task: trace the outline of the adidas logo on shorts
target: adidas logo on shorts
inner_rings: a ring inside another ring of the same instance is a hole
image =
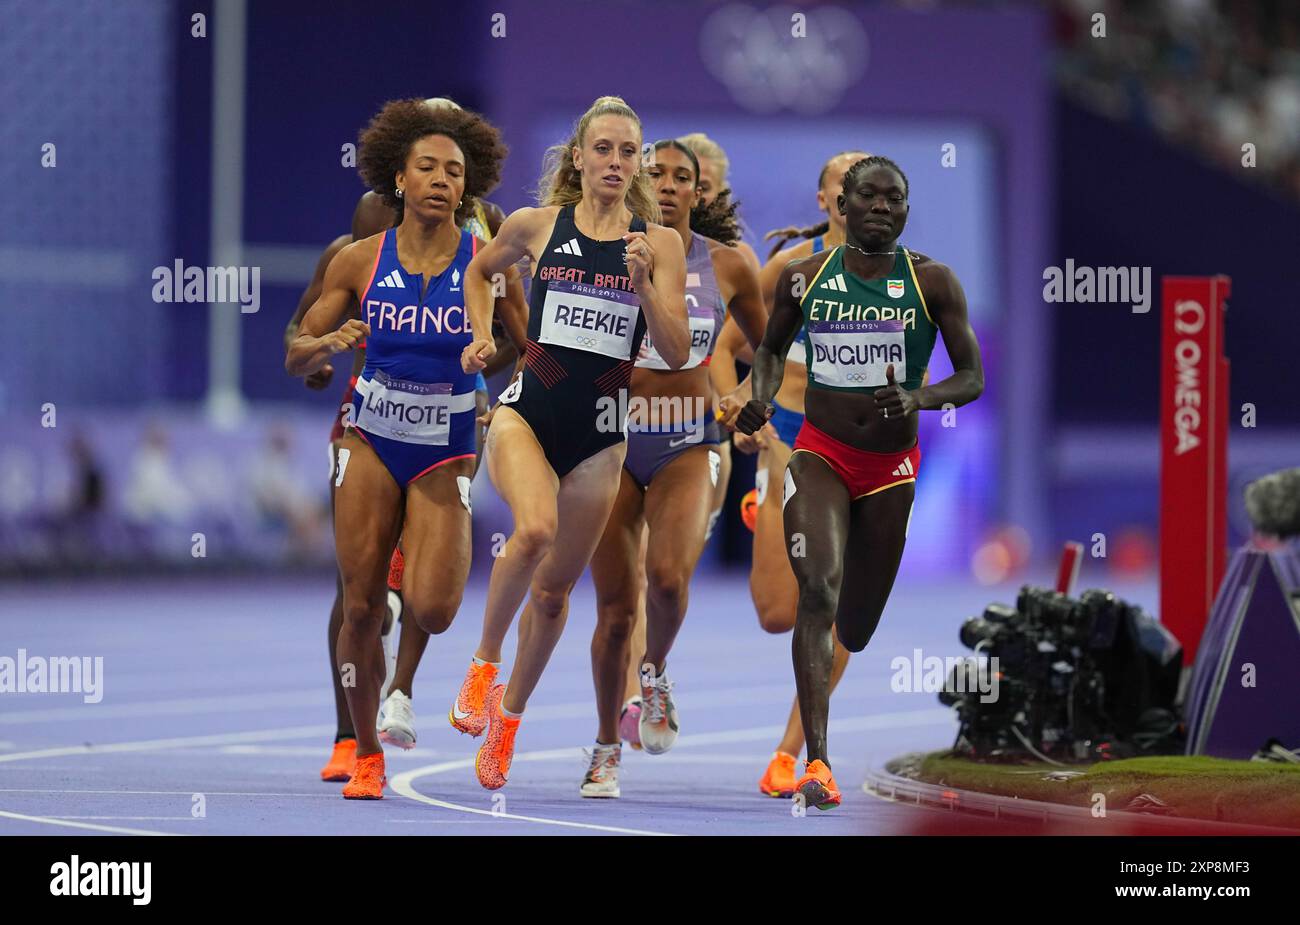
[[[827,278],[819,287],[828,289],[839,292],[847,292],[847,287],[842,274],[836,274],[835,276]]]
[[[405,285],[398,270],[394,269],[393,271],[377,283],[377,287],[400,288],[405,288]]]
[[[562,253],[579,256],[583,256],[576,238],[554,249],[553,252],[558,253]]]
[[[890,473],[894,476],[907,477],[913,476],[916,473],[911,463],[910,458],[904,459],[903,463]]]

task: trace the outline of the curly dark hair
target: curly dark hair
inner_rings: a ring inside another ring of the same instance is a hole
[[[742,237],[738,216],[739,202],[731,200],[731,189],[724,189],[709,203],[692,210],[690,218],[690,226],[692,231],[731,247],[739,243]]]
[[[499,183],[501,166],[508,149],[501,139],[498,129],[477,113],[459,108],[434,108],[421,99],[405,99],[387,102],[359,135],[358,170],[364,182],[401,216],[403,201],[396,196],[396,173],[404,169],[412,146],[421,138],[436,134],[445,135],[457,144],[465,156],[465,182],[463,199],[455,214],[455,222],[460,226],[473,211],[476,200],[486,195]]]
[[[689,227],[694,232],[728,246],[734,246],[742,237],[737,214],[739,203],[730,201],[730,189],[723,189],[712,202],[692,209],[689,218]],[[699,185],[700,169],[697,155],[686,145],[677,139],[663,139],[654,144],[655,152],[670,147],[682,153],[693,165],[696,185]]]

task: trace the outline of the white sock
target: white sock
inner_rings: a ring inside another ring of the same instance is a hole
[[[499,662],[488,662],[476,656],[472,660],[473,664],[480,665],[490,664],[494,667],[499,668],[501,663]]]

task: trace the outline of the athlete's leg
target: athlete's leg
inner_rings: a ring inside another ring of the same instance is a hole
[[[778,750],[797,758],[804,745],[804,735],[797,694],[792,704],[783,738],[778,746]],[[845,671],[849,658],[849,653],[836,636],[834,640],[834,650],[830,680],[829,693],[833,694]]]
[[[404,605],[400,620],[401,630],[398,643],[397,663],[392,682],[385,694],[398,690],[409,698],[413,696],[413,687],[414,675],[429,641],[429,634],[421,628],[409,613],[409,605]],[[404,572],[403,581],[403,595],[406,595],[407,580]]]
[[[375,724],[385,667],[379,636],[387,609],[386,578],[391,552],[402,529],[402,491],[371,448],[355,434],[346,434],[340,442],[340,455],[348,453],[346,461],[340,461],[335,498],[335,539],[344,592],[344,619],[337,645],[337,660],[358,742],[358,757],[381,752]]]
[[[474,459],[457,459],[446,463],[427,473],[408,486],[403,544],[407,565],[403,579],[404,612],[426,634],[439,635],[449,627],[460,605],[471,562],[471,514],[463,499],[468,499],[468,481],[474,470]]]
[[[845,485],[825,461],[810,453],[802,452],[791,455],[785,489],[784,523],[790,559],[799,587],[798,615],[794,629],[792,647],[797,694],[806,737],[808,761],[821,760],[827,764],[826,737],[830,680],[834,649],[833,636],[849,523],[850,500]]]
[[[528,601],[520,621],[516,659],[502,703],[503,709],[512,713],[522,712],[543,671],[560,636],[567,617],[569,593],[589,563],[606,523],[618,492],[626,444],[621,442],[598,452],[581,463],[561,480],[556,503],[559,519],[556,528],[565,541],[551,546],[532,577]]]
[[[718,481],[713,490],[710,508],[710,521],[716,531],[716,522],[721,516],[720,512],[726,500],[729,481],[732,470],[732,445],[730,440],[723,440],[713,448],[719,453],[720,457]]]
[[[331,684],[334,695],[336,711],[336,741],[346,738],[356,738],[337,666],[337,645],[339,633],[343,622],[343,587],[341,573],[336,567],[336,593],[331,609],[327,631]],[[332,518],[335,495],[335,475],[337,464],[338,441],[333,441],[330,449],[335,471],[331,473],[330,486],[331,516]]]
[[[758,511],[754,537],[750,583],[751,594],[760,625],[766,632],[785,633],[794,626],[799,597],[799,591],[786,546],[782,508],[782,489],[785,472],[792,450],[775,437],[774,429],[768,427],[765,448],[759,452],[758,466],[768,474],[766,494]]]
[[[687,609],[689,581],[705,545],[705,534],[714,487],[710,479],[709,453],[716,452],[714,446],[698,446],[685,451],[658,470],[646,491],[645,513],[649,534],[646,559],[646,645],[643,661],[654,665],[657,673],[662,673],[668,654],[679,631]]]
[[[640,660],[645,651],[646,629],[646,554],[648,542],[648,527],[642,517],[635,581],[636,593],[636,607],[633,625],[629,640],[627,655],[627,669],[624,687],[624,702],[640,697],[640,682],[639,678]]]
[[[598,722],[597,743],[619,743],[618,721],[625,686],[631,636],[639,603],[638,560],[641,545],[643,496],[634,479],[623,469],[618,493],[599,543],[592,557],[590,567],[597,601],[597,624],[591,642],[591,658]]]
[[[485,449],[489,474],[494,485],[511,510],[514,521],[514,530],[493,565],[485,611],[482,634],[476,656],[483,661],[495,663],[501,661],[501,645],[539,565],[551,549],[558,529],[557,499],[561,486],[528,424],[512,408],[500,407],[491,422]],[[603,526],[603,521],[592,529],[592,546],[596,542]]]
[[[893,586],[904,548],[907,528],[915,491],[915,483],[906,483],[860,498],[852,503],[849,536],[836,618],[836,631],[839,639],[850,652],[862,651],[875,631]]]
[[[405,525],[401,541],[406,565],[402,571],[403,608],[402,613],[403,629],[397,669],[383,704],[379,727],[381,741],[406,749],[414,747],[417,740],[412,694],[415,673],[431,633],[441,633],[449,626],[459,607],[469,567],[470,533],[468,502],[469,480],[473,470],[473,459],[451,459],[406,486]]]
[[[328,630],[328,647],[330,659],[331,685],[335,696],[336,718],[336,741],[345,738],[356,738],[347,704],[346,696],[342,686],[337,668],[337,648],[338,638],[343,622],[343,587],[341,573],[336,571],[336,594],[331,609]]]
[[[490,409],[490,403],[488,392],[483,390],[476,391],[476,423],[475,427],[476,441],[476,455],[473,467],[473,473],[477,472],[478,466],[483,457],[483,450],[487,435],[488,428],[477,423]]]

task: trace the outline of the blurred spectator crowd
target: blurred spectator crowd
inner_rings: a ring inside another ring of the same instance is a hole
[[[187,415],[175,420],[116,414],[113,425],[79,429],[65,437],[62,427],[23,433],[0,452],[0,575],[27,576],[43,573],[119,572],[124,570],[192,567],[209,568],[215,564],[261,569],[328,564],[334,558],[325,478],[326,454],[320,439],[305,441],[292,425],[272,422],[234,432],[220,432]],[[307,418],[309,436],[318,438],[318,420]]]
[[[1175,144],[1194,151],[1248,181],[1262,182],[1300,201],[1300,0],[1054,0],[1056,38],[1061,50],[1056,68],[1063,92],[1097,113],[1146,125]],[[1248,169],[1243,164],[1243,145],[1254,145],[1256,165]],[[1094,15],[1105,13],[1105,37],[1094,37]]]

